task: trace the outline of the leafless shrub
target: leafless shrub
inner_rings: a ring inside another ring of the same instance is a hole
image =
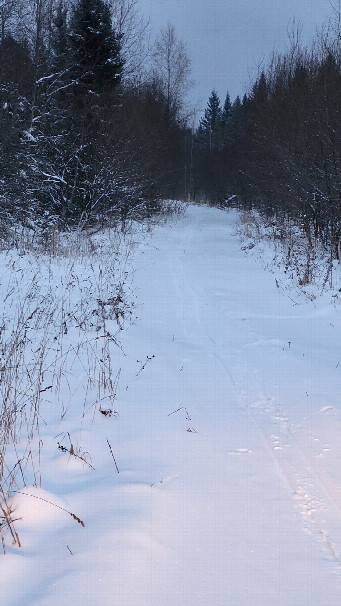
[[[278,217],[274,220],[264,217],[256,211],[240,211],[240,222],[238,232],[243,243],[242,248],[245,252],[252,250],[256,255],[261,253],[263,245],[268,246],[272,254],[272,259],[267,268],[274,272],[278,267],[302,289],[311,297],[312,295],[306,289],[312,286],[322,291],[328,287],[332,289],[336,286],[334,276],[334,267],[337,262],[330,257],[330,250],[325,247],[322,241],[312,243],[307,236],[305,227],[284,217],[280,221]]]

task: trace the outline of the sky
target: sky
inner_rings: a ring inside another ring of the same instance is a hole
[[[302,40],[308,42],[313,38],[316,28],[320,28],[328,19],[332,12],[329,0],[140,0],[140,11],[150,19],[153,35],[170,22],[175,26],[177,36],[186,43],[189,55],[192,61],[192,77],[195,83],[190,94],[191,103],[197,104],[199,111],[204,109],[212,89],[216,89],[223,103],[228,89],[232,99],[247,92],[250,83],[256,79],[260,64],[266,62],[274,49],[282,51],[288,46],[288,32],[294,19],[302,25]]]

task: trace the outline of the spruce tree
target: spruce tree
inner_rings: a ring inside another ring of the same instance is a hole
[[[100,93],[117,85],[120,80],[122,68],[122,62],[120,56],[120,42],[113,29],[110,11],[109,7],[101,0],[79,0],[73,10],[70,26],[71,50],[73,62],[73,77],[90,92]]]
[[[232,144],[236,144],[240,138],[243,132],[244,116],[243,106],[239,96],[237,96],[231,107],[230,114],[230,136]]]
[[[220,101],[217,92],[213,90],[209,98],[207,106],[205,110],[204,117],[200,121],[199,126],[199,130],[202,134],[211,135],[219,125],[222,115],[222,111]]]
[[[231,111],[232,107],[229,93],[227,92],[224,104],[221,115],[221,120],[224,127],[227,124],[231,117]]]
[[[261,75],[253,86],[251,100],[254,107],[258,110],[263,110],[266,103],[268,99],[269,92],[268,85],[264,71],[262,71]]]
[[[220,126],[220,131],[218,135],[219,139],[218,140],[218,145],[221,150],[225,149],[228,145],[231,137],[231,124],[232,106],[229,93],[227,92],[223,108],[221,113]]]
[[[70,44],[68,26],[68,12],[62,0],[60,0],[56,8],[55,16],[52,24],[51,41],[51,48],[50,69],[54,72],[64,71],[68,67],[70,67]]]

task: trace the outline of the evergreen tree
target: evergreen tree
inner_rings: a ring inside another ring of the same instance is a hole
[[[261,75],[254,85],[252,91],[252,98],[253,106],[257,109],[262,109],[267,101],[268,97],[268,86],[265,74],[263,70]]]
[[[200,120],[199,127],[199,133],[207,135],[210,138],[220,124],[222,116],[222,111],[220,101],[217,92],[213,90],[209,98],[207,106],[205,110],[204,117]]]
[[[51,42],[50,73],[38,81],[39,91],[39,120],[34,121],[30,129],[30,137],[24,140],[22,158],[27,158],[27,166],[23,172],[27,176],[26,190],[32,201],[31,207],[57,215],[65,221],[75,220],[114,205],[113,184],[117,178],[114,166],[114,157],[117,147],[115,136],[115,115],[112,110],[122,68],[119,42],[112,27],[110,10],[102,0],[78,0],[72,10],[69,19],[64,3],[60,1],[56,10]]]
[[[63,0],[58,3],[56,10],[55,17],[53,21],[53,28],[51,36],[51,55],[50,64],[52,72],[56,72],[65,70],[65,68],[70,67],[70,43],[68,25],[68,12],[64,4]]]
[[[217,92],[213,90],[209,98],[203,117],[200,121],[196,136],[195,155],[195,188],[200,197],[213,195],[218,198],[221,182],[220,174],[221,154],[223,143],[223,124],[222,122],[223,112]]]
[[[98,220],[108,215],[123,218],[153,210],[159,196],[168,197],[182,197],[185,183],[187,188],[192,149],[188,144],[189,137],[179,113],[186,88],[188,61],[183,45],[175,39],[171,28],[168,48],[174,51],[168,98],[153,94],[149,82],[134,88],[127,80],[124,87],[120,84],[123,65],[121,54],[121,38],[127,31],[113,26],[110,0],[29,0],[27,13],[23,12],[23,30],[27,31],[28,44],[19,38],[9,36],[8,22],[0,21],[6,34],[0,36],[0,181],[3,186],[0,195],[0,219],[15,208],[16,216],[68,224]],[[130,11],[134,4],[119,0],[118,4]]]
[[[73,62],[73,75],[75,79],[86,87],[87,91],[100,93],[117,85],[120,80],[122,68],[122,62],[120,56],[120,42],[113,29],[109,7],[101,0],[79,0],[72,12],[70,28],[71,50]]]
[[[229,93],[227,92],[224,104],[221,115],[221,121],[223,125],[224,128],[226,124],[227,124],[231,117],[231,114],[232,106]]]
[[[229,93],[227,92],[223,108],[221,113],[220,124],[220,133],[218,133],[218,146],[220,150],[224,150],[230,145],[231,141],[231,126],[232,106]]]
[[[221,148],[222,140],[222,110],[219,98],[217,92],[213,90],[209,98],[204,114],[204,116],[200,121],[197,133],[197,140],[200,146],[204,149],[211,155],[219,149]]]
[[[243,121],[244,115],[242,103],[238,95],[235,100],[231,106],[230,113],[230,133],[233,144],[237,143],[241,136],[243,131]]]
[[[0,201],[0,222],[7,221],[11,214],[14,215],[22,199],[20,168],[21,170],[19,153],[23,132],[28,128],[30,120],[30,102],[34,79],[34,70],[28,45],[24,42],[20,43],[7,35],[0,43],[0,180],[1,184]]]

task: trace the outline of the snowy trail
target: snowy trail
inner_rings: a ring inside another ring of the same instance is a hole
[[[339,351],[340,309],[330,304],[327,296],[312,302],[277,289],[274,275],[263,270],[261,261],[243,252],[236,231],[236,213],[203,207],[189,207],[185,217],[156,229],[149,241],[140,244],[134,263],[139,321],[122,335],[122,351],[114,351],[117,366],[122,368],[117,402],[118,418],[83,418],[79,437],[85,450],[91,452],[94,471],[65,460],[61,469],[52,456],[50,468],[60,473],[48,486],[50,498],[57,494],[62,504],[85,520],[85,530],[68,523],[55,511],[51,521],[49,508],[40,510],[38,522],[32,519],[18,527],[24,543],[23,551],[14,550],[4,558],[0,582],[0,602],[10,606],[58,606],[72,602],[73,606],[269,606],[338,606],[341,596],[341,423]],[[69,410],[59,430],[75,428],[80,419]],[[116,473],[106,440],[112,444],[120,473]],[[15,569],[25,580],[22,587],[14,586]],[[287,277],[278,275],[283,285]]]
[[[252,402],[252,395],[248,393],[245,401],[240,405],[247,407],[251,416],[264,438],[264,443],[269,449],[273,458],[277,461],[278,465],[292,492],[294,499],[298,501],[299,511],[303,517],[303,526],[326,551],[330,559],[335,565],[335,572],[341,573],[341,552],[340,535],[338,527],[340,522],[340,497],[341,487],[339,482],[331,487],[326,480],[309,453],[302,449],[295,437],[295,425],[291,425],[290,418],[279,409],[282,404],[277,404],[275,420],[280,422],[280,437],[273,433],[277,428],[270,428],[274,411],[267,408],[258,411],[259,405]],[[235,388],[238,384],[234,377],[238,375],[238,367],[243,367],[243,359],[240,355],[237,368],[235,360],[231,359],[231,352],[228,347],[223,352],[221,347],[218,354],[215,341],[205,327],[205,323],[201,318],[196,304],[196,312],[199,325],[214,346],[213,353]],[[258,375],[263,365],[253,366],[248,365],[248,374]],[[243,399],[245,385],[236,390],[239,397]],[[322,308],[319,312],[313,312],[312,316],[324,315],[326,309]],[[254,318],[269,318],[274,317],[255,313]],[[331,519],[327,520],[328,516],[325,512],[331,508]],[[287,315],[278,318],[291,320],[292,316]],[[244,294],[252,298],[253,293],[249,291]],[[336,519],[337,533],[332,527]],[[284,443],[285,454],[280,442]],[[275,399],[268,396],[267,400]],[[267,372],[266,366],[262,371]],[[261,392],[259,385],[257,389]]]
[[[193,277],[198,275],[197,259],[190,249],[196,231],[200,236],[200,224],[197,219],[188,230],[181,245],[184,250],[180,256],[174,258],[174,250],[170,259],[171,272],[178,291],[183,295],[182,323],[187,339],[197,337],[201,334],[201,352],[207,356],[213,356],[233,388],[235,405],[245,409],[254,423],[255,428],[262,437],[264,445],[279,468],[281,475],[292,494],[294,510],[298,511],[302,517],[301,524],[317,544],[317,551],[321,548],[334,566],[335,573],[340,573],[340,533],[338,528],[340,521],[340,510],[337,495],[328,488],[321,474],[307,457],[296,440],[288,418],[279,409],[279,404],[276,405],[275,418],[272,410],[265,409],[268,417],[264,419],[264,409],[258,411],[259,405],[253,403],[253,398],[257,401],[262,392],[259,385],[252,384],[252,392],[245,397],[245,392],[250,390],[249,379],[245,382],[245,370],[248,375],[257,376],[260,372],[259,367],[246,364],[243,355],[237,358],[227,343],[224,348],[218,345],[207,327],[207,319],[212,317],[207,310],[208,304],[207,299],[210,295],[209,289],[204,289],[203,276],[193,287]],[[271,295],[275,302],[272,318],[277,305],[284,305],[272,282]],[[221,279],[215,284],[209,286],[211,291],[215,297],[223,283]],[[252,292],[249,285],[242,300],[247,300],[258,294]],[[284,454],[276,431],[280,423],[280,436],[286,450]],[[235,453],[252,453],[248,448],[236,448]],[[217,272],[223,269],[217,267],[219,260],[213,255],[216,265],[210,269]],[[241,367],[244,375],[240,384],[236,378]],[[284,319],[292,320],[290,307]],[[233,411],[233,422],[237,421],[237,413]],[[190,336],[189,331],[194,319],[195,323]],[[250,499],[249,495],[241,494],[241,498]],[[186,315],[185,308],[190,309],[192,313]],[[203,294],[197,291],[201,283]],[[308,315],[317,316],[313,309]],[[204,277],[212,274],[205,271]],[[266,373],[267,369],[261,366],[262,371]],[[267,316],[258,313],[259,318]],[[336,492],[341,490],[339,483]],[[260,277],[259,284],[265,280]]]
[[[273,277],[266,275],[243,256],[232,230],[220,223],[222,217],[219,211],[208,209],[192,210],[185,226],[178,225],[172,230],[177,240],[176,247],[168,240],[163,250],[174,285],[174,293],[167,297],[169,307],[173,298],[174,316],[181,328],[179,358],[183,375],[193,374],[200,387],[187,380],[186,409],[192,410],[194,401],[202,423],[196,439],[205,453],[205,473],[202,481],[208,491],[205,499],[216,512],[210,527],[205,516],[196,520],[193,528],[189,506],[184,523],[188,537],[195,537],[199,525],[207,552],[216,553],[213,570],[217,570],[217,559],[221,566],[218,583],[215,575],[213,603],[228,604],[231,600],[249,604],[270,604],[275,598],[285,604],[304,603],[309,604],[334,603],[340,591],[339,580],[334,578],[340,567],[340,532],[316,513],[332,508],[331,517],[337,529],[340,520],[335,501],[301,452],[290,428],[288,418],[279,413],[277,402],[269,411],[268,406],[276,397],[268,396],[263,407],[262,402],[264,390],[258,375],[269,373],[265,365],[256,363],[245,355],[254,334],[258,334],[257,319],[274,318],[280,317],[292,321],[293,314],[297,318],[317,316],[314,307],[298,315],[290,300],[284,301],[276,288]],[[212,569],[206,557],[194,558],[192,546],[189,559],[183,558],[181,566],[184,575],[179,582],[182,591],[187,582],[191,592],[205,577],[209,588]],[[186,450],[182,472],[190,478],[201,476],[204,465],[196,450],[192,453]],[[253,326],[239,327],[256,300],[261,311],[268,297],[271,314],[252,313]],[[311,574],[302,579],[297,573],[297,561],[305,561]],[[265,521],[269,502],[276,501],[280,511]],[[264,586],[270,578],[273,587],[269,595],[264,595]],[[242,461],[243,469],[228,461],[231,455]],[[240,310],[229,298],[236,288]],[[236,507],[240,509],[237,539],[235,533]],[[277,432],[291,456],[283,455]],[[270,291],[254,292],[253,284],[267,287]],[[231,543],[221,546],[218,535],[230,538]],[[166,604],[182,603],[173,593]],[[163,273],[162,288],[170,283],[167,274]],[[203,593],[201,584],[195,599],[199,603]],[[205,426],[205,446],[201,443],[200,433]],[[264,486],[263,491],[255,490],[254,481]],[[153,289],[153,316],[155,320],[155,295]],[[321,571],[320,558],[328,563]],[[260,519],[266,532],[259,532]],[[169,523],[173,533],[176,528],[174,521]],[[258,460],[258,464],[250,463],[250,457]],[[210,482],[209,477],[215,477],[214,488]],[[311,538],[306,537],[302,530],[307,530]],[[209,223],[216,212],[216,222]],[[219,236],[227,238],[225,242],[219,241]],[[231,504],[231,486],[234,500]],[[196,464],[200,460],[201,472]],[[254,562],[258,558],[260,569]],[[261,592],[257,597],[258,586]]]

